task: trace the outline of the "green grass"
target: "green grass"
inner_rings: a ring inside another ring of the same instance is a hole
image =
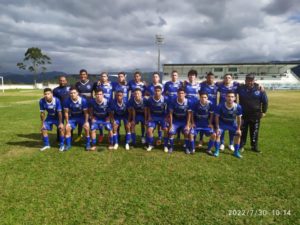
[[[41,91],[8,91],[0,96],[0,224],[300,224],[299,203],[300,191],[299,135],[300,127],[300,92],[269,92],[270,107],[267,116],[262,120],[260,138],[260,148],[263,154],[257,154],[246,149],[243,160],[235,159],[228,150],[217,158],[210,157],[199,151],[194,156],[189,156],[178,150],[171,155],[163,153],[161,148],[148,153],[141,148],[126,151],[122,148],[116,151],[101,150],[93,153],[83,151],[84,142],[74,146],[70,152],[59,153],[56,147],[54,131],[51,135],[51,141],[55,147],[45,152],[40,152],[41,141],[39,131],[40,126],[38,100],[41,96]],[[269,215],[229,216],[229,210],[244,210],[249,213],[264,209]],[[272,210],[290,210],[290,215],[271,216]]]

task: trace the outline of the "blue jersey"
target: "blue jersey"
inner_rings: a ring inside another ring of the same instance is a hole
[[[192,101],[185,98],[183,102],[184,103],[179,103],[177,98],[175,99],[173,99],[168,106],[169,113],[170,112],[172,112],[173,117],[173,121],[177,121],[186,122],[187,118],[187,114],[189,110],[190,112],[192,108]]]
[[[146,99],[144,98],[142,98],[140,102],[137,102],[135,98],[131,98],[128,103],[127,106],[129,110],[131,108],[135,110],[136,115],[139,115],[144,116],[144,111]]]
[[[68,109],[69,110],[69,114],[71,118],[76,117],[74,118],[83,117],[84,113],[84,111],[88,109],[88,106],[87,99],[83,97],[79,96],[77,100],[78,101],[74,101],[70,98],[67,99],[64,104],[64,109]]]
[[[58,112],[61,112],[62,110],[61,103],[59,99],[55,97],[54,96],[51,102],[47,102],[45,98],[41,98],[39,102],[40,108],[40,112],[44,112],[47,111],[47,118],[50,119],[58,119]]]
[[[226,95],[228,91],[233,91],[235,94],[236,96],[238,85],[239,87],[239,83],[235,82],[231,82],[233,83],[227,86],[227,84],[226,86],[223,82],[221,83],[217,83],[218,89],[219,93],[220,91],[219,104],[222,103],[224,103],[226,100]]]
[[[93,114],[94,117],[98,120],[104,120],[109,116],[110,108],[109,102],[105,97],[101,103],[98,103],[94,98],[90,101],[89,106],[89,108],[92,110]]]
[[[127,110],[127,106],[125,102],[123,100],[121,104],[118,103],[116,99],[115,98],[112,102],[111,100],[110,107],[110,111],[113,112],[115,118],[127,118],[128,115]]]
[[[104,97],[109,100],[112,100],[113,96],[113,87],[111,82],[109,82],[105,84],[99,82],[95,82],[93,86],[93,90],[96,91],[101,89],[103,92]]]
[[[142,82],[137,83],[133,80],[131,80],[130,82],[129,80],[128,87],[129,85],[129,89],[131,92],[131,98],[133,95],[133,93],[135,89],[140,89],[142,92],[142,96],[144,96],[145,95],[146,87],[145,83],[141,81]]]
[[[53,89],[53,96],[54,96],[60,100],[62,104],[69,96],[69,92],[70,86],[59,86]]]
[[[168,100],[168,98],[164,96],[160,96],[162,97],[158,100],[154,99],[154,97],[150,97],[147,101],[146,100],[145,107],[148,107],[150,110],[150,116],[153,117],[162,117],[162,118],[166,116],[167,112]]]
[[[129,89],[129,87],[127,83],[123,84],[122,84],[118,82],[113,82],[112,84],[113,88],[113,92],[116,94],[117,91],[122,91],[123,93],[123,99],[126,103],[128,101]]]
[[[78,91],[80,95],[80,96],[84,96],[88,98],[91,98],[92,97],[93,87],[93,82],[89,80],[88,80],[85,82],[80,81],[76,82],[75,86]]]
[[[204,92],[208,94],[208,98],[210,102],[211,101],[214,106],[217,106],[217,98],[218,86],[215,84],[210,85],[205,81],[201,83],[201,92]]]
[[[194,120],[196,127],[201,127],[203,128],[208,127],[209,123],[209,119],[212,113],[213,115],[214,111],[214,107],[212,102],[208,101],[207,104],[202,105],[200,101],[198,101],[192,106],[193,112]]]
[[[231,126],[235,126],[237,122],[236,119],[237,116],[242,116],[242,109],[240,105],[236,103],[230,108],[227,107],[225,102],[218,105],[215,111],[215,115],[219,116],[219,122],[221,127],[222,124]]]
[[[187,81],[185,82],[185,86],[186,98],[189,99],[194,100],[198,100],[199,98],[199,93],[198,93],[200,89],[201,88],[199,83],[197,82],[193,83],[193,84]]]
[[[171,82],[173,81],[169,81],[165,83],[164,88],[164,92],[165,96],[167,96],[171,99],[176,99],[177,97],[177,93],[178,89],[183,87],[183,83],[181,81]]]
[[[158,86],[160,86],[162,89],[162,93],[164,90],[164,88],[162,84],[160,83],[159,83],[155,85],[153,83],[151,84],[147,87],[147,92],[150,96],[154,96],[155,91],[155,87]]]

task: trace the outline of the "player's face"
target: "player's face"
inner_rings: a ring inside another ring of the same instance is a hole
[[[214,76],[212,75],[210,75],[206,77],[206,80],[208,84],[210,84],[214,83]]]
[[[172,73],[171,78],[173,82],[177,81],[178,77],[178,73],[177,72],[173,72],[175,73]]]
[[[125,82],[125,75],[123,74],[119,74],[118,77],[118,82],[122,83]]]
[[[159,83],[160,82],[160,78],[158,74],[154,74],[152,78],[153,83]]]
[[[134,77],[135,82],[140,82],[141,80],[141,75],[139,74],[135,74]]]
[[[254,82],[255,84],[254,79],[246,79],[245,82],[246,86],[250,87],[254,87]]]
[[[235,100],[235,95],[230,93],[231,94],[227,94],[226,97],[226,102],[229,103],[233,103]]]
[[[184,91],[180,91],[179,93],[178,91],[178,99],[182,101],[185,97],[185,92]]]
[[[106,83],[108,80],[108,75],[105,73],[102,74],[100,80],[101,78],[101,82]]]
[[[156,97],[160,97],[161,95],[162,90],[161,92],[161,90],[157,88],[156,90],[155,88],[155,95]]]
[[[77,100],[78,96],[78,92],[75,90],[71,90],[70,92],[70,96],[72,100]]]
[[[196,79],[196,75],[194,74],[192,74],[188,76],[189,83],[190,82],[194,82]]]
[[[138,101],[139,100],[142,98],[142,94],[141,91],[135,91],[135,97]]]
[[[200,101],[202,104],[206,104],[208,100],[208,96],[205,94],[201,95],[200,96]]]
[[[80,75],[80,80],[82,81],[86,81],[88,78],[88,76],[86,72],[81,72]]]
[[[52,101],[53,95],[51,91],[48,91],[44,93],[44,96],[47,102],[48,100],[48,102]]]
[[[226,84],[230,84],[232,81],[232,77],[230,75],[226,75],[224,78],[224,83]]]
[[[67,84],[67,79],[64,77],[60,77],[59,80],[59,85],[62,86],[66,86]]]
[[[96,95],[96,100],[101,102],[103,99],[103,92],[97,92]]]
[[[121,102],[123,99],[123,93],[119,93],[121,92],[117,93],[116,98],[118,102]]]

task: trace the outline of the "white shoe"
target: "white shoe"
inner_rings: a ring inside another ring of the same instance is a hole
[[[153,148],[154,147],[149,145],[146,149],[147,151],[151,151]]]
[[[221,144],[219,149],[222,151],[224,151],[225,147],[224,144]]]
[[[110,145],[108,147],[109,150],[113,150],[114,148],[114,146]]]
[[[119,145],[117,144],[116,143],[113,147],[114,150],[117,150]]]
[[[51,148],[49,147],[51,146],[45,146],[41,148],[40,151],[44,151]]]
[[[59,147],[59,151],[62,152],[64,151],[65,147],[64,145],[63,145]]]
[[[164,147],[164,152],[168,153],[168,147]]]
[[[142,144],[145,144],[146,142],[146,140],[143,136],[141,139]]]
[[[234,145],[229,145],[229,149],[232,151],[234,151]]]
[[[130,148],[129,144],[126,144],[125,146],[125,150],[130,150]]]

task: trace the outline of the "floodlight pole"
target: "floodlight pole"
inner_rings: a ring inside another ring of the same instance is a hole
[[[2,87],[2,91],[4,94],[4,77],[2,76],[0,76],[1,81],[2,85],[3,89]]]
[[[160,73],[160,48],[161,46],[164,42],[164,37],[162,35],[158,34],[156,35],[155,36],[156,40],[155,44],[156,42],[158,49],[158,73]]]

